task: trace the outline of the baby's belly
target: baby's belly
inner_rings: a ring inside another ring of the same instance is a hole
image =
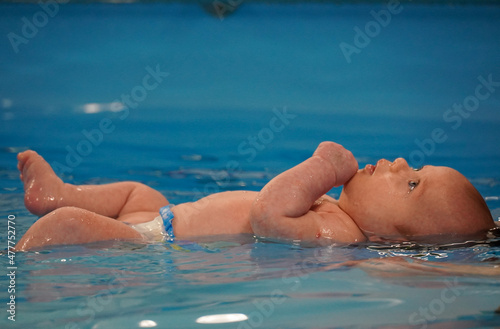
[[[258,192],[246,191],[233,191],[231,192],[224,192],[210,195],[195,202],[180,204],[172,208],[174,215],[173,226],[175,235],[180,238],[185,237],[231,234],[252,233],[249,216],[251,206]]]

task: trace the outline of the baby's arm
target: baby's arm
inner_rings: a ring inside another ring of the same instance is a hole
[[[323,216],[310,210],[315,201],[326,193],[333,187],[341,186],[349,180],[357,171],[358,165],[351,152],[347,150],[340,145],[332,142],[323,142],[318,147],[312,157],[279,175],[269,182],[261,191],[252,205],[251,214],[251,224],[255,234],[261,236],[290,240],[314,241],[319,237],[347,242],[362,234],[349,216],[344,213],[339,209],[337,213],[327,216]]]

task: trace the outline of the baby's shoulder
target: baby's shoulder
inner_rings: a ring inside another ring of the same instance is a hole
[[[320,223],[321,227],[320,231],[323,238],[345,243],[350,243],[364,241],[367,239],[366,238],[353,219],[338,206],[338,202],[334,199],[330,197],[326,198],[322,197],[316,201],[311,210],[317,213],[322,219]]]

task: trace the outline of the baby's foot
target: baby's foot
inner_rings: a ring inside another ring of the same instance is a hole
[[[26,151],[18,154],[18,168],[20,172],[20,177],[24,184],[25,196],[24,200],[26,208],[32,213],[39,216],[43,216],[53,210],[57,209],[64,183],[55,173],[49,164],[39,155],[33,151]]]

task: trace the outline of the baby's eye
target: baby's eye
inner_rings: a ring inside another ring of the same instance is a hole
[[[418,186],[419,182],[420,181],[411,180],[408,182],[409,188],[410,193],[412,191]]]
[[[419,167],[421,168],[413,168],[414,171],[419,171],[424,167]]]

